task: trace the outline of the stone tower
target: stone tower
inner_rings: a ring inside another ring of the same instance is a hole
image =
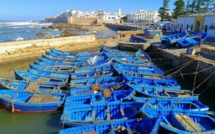
[[[118,16],[121,17],[121,9],[119,7],[118,12]]]

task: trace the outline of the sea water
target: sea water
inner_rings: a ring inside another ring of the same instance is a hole
[[[45,30],[41,28],[44,26],[49,26],[53,24],[51,23],[40,23],[40,21],[0,21],[0,42],[14,41],[27,40],[38,39],[45,38],[49,38],[57,36],[59,36],[61,32],[57,30]],[[37,36],[37,32],[38,33],[41,32],[45,34],[45,36]]]
[[[56,29],[52,29],[46,30],[42,29],[43,26],[47,26],[45,27],[52,25],[52,23],[42,23],[39,21],[0,21],[0,42],[16,41],[27,40],[40,39],[45,38],[49,38],[58,37],[61,33],[63,31],[59,31]],[[98,39],[107,38],[108,38],[115,34],[116,32],[117,31],[107,30],[99,30],[101,31],[97,31],[94,33]],[[92,32],[80,31],[77,29],[72,29],[74,30],[70,33],[75,33],[81,35],[86,35],[93,34]],[[37,32],[38,33],[41,32],[46,36],[37,36]]]

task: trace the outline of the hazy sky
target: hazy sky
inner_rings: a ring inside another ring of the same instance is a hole
[[[57,15],[64,11],[68,9],[82,10],[85,11],[92,10],[99,11],[97,10],[102,10],[110,12],[117,12],[118,8],[121,8],[123,14],[124,13],[130,13],[135,12],[141,9],[146,10],[158,10],[162,5],[163,0],[0,0],[0,20],[42,20],[47,17]],[[169,5],[170,9],[174,8],[173,4],[175,0],[171,0]]]

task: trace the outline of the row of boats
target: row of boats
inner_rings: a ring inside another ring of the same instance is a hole
[[[205,41],[208,36],[208,33],[207,32],[203,33],[199,33],[191,32],[187,31],[189,32],[183,32],[178,34],[174,34],[165,36],[161,36],[160,39],[163,42],[161,43],[166,43],[167,45],[167,47],[171,47],[177,44],[179,48],[185,48],[192,47],[198,45],[199,45],[203,42]]]
[[[152,63],[150,58],[144,51],[140,50],[133,56],[127,52],[101,47],[100,50],[76,53],[64,52],[52,48],[51,51],[47,51],[41,58],[33,63],[27,71],[15,70],[16,79],[0,79],[0,85],[3,89],[0,92],[0,98],[1,106],[15,112],[29,113],[40,112],[44,112],[56,110],[60,107],[63,107],[63,113],[60,118],[62,127],[58,134],[96,133],[101,134],[127,133],[131,134],[142,133],[194,133],[215,132],[215,119],[212,112],[209,112],[209,107],[201,103],[198,99],[198,95],[194,94],[189,90],[181,90],[180,86],[174,78],[165,76],[164,72]]]

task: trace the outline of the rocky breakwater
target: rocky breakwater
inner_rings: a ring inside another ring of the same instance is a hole
[[[46,26],[42,27],[42,29],[47,30],[51,30],[49,29],[54,30],[62,31],[61,32],[60,37],[76,36],[78,36],[78,34],[73,32],[82,31],[88,32],[89,30],[85,28],[81,25],[73,25],[62,23],[56,23],[50,26],[44,27]]]
[[[106,43],[106,40],[96,40],[96,39],[95,35],[86,35],[84,36],[60,37],[58,38],[44,39],[34,40],[20,41],[12,42],[0,43],[0,64],[4,64],[4,63],[21,61],[25,59],[35,58],[40,56],[52,47],[57,49],[69,51],[73,51],[75,52],[87,49],[97,48]]]

